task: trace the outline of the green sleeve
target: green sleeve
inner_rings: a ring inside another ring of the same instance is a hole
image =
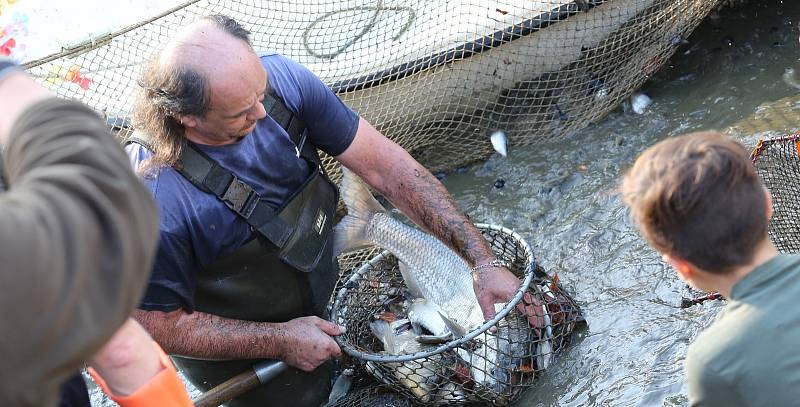
[[[709,363],[696,355],[692,355],[691,348],[685,362],[685,380],[688,387],[689,405],[693,407],[699,407],[736,406],[743,405],[742,400],[737,391],[736,387],[729,381]]]

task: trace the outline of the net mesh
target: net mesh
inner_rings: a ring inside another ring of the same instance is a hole
[[[800,194],[800,185],[797,181],[800,170],[800,134],[773,138],[760,141],[751,156],[759,176],[772,195],[773,213],[769,223],[769,235],[774,244],[781,252],[792,253],[800,253],[800,221],[797,216],[800,211],[800,202],[797,198]]]
[[[417,404],[438,405],[446,404],[487,403],[505,405],[517,399],[551,362],[553,357],[570,342],[574,329],[584,321],[578,307],[557,282],[549,278],[543,270],[536,268],[529,248],[519,236],[505,229],[488,225],[477,225],[498,257],[508,265],[511,271],[522,278],[530,274],[532,279],[520,301],[528,316],[537,314],[540,322],[529,323],[529,318],[521,314],[513,303],[509,313],[492,325],[474,328],[474,332],[436,342],[421,342],[419,329],[409,325],[408,319],[413,320],[405,294],[406,288],[396,259],[386,251],[373,258],[352,276],[338,294],[332,314],[333,321],[346,327],[346,332],[337,338],[343,350],[356,360],[377,380]],[[386,322],[392,333],[379,338],[374,325],[378,321]]]
[[[361,388],[352,390],[344,397],[332,403],[327,405],[327,407],[375,407],[379,406],[384,407],[415,407],[418,405],[414,401],[404,397],[404,396],[393,391],[390,387],[372,382],[368,385]]]
[[[239,1],[189,1],[166,14],[71,47],[59,54],[27,63],[28,70],[60,96],[80,100],[107,115],[110,125],[126,126],[142,65],[178,28],[202,16],[217,13],[230,15],[251,31],[255,50],[279,52],[309,67],[350,106],[433,171],[446,171],[485,157],[493,151],[488,135],[497,130],[504,131],[511,147],[563,137],[604,116],[653,74],[718,2],[706,0],[502,0],[416,1],[404,0],[314,1],[304,0],[282,1],[243,0]],[[326,166],[335,167],[332,158],[326,157]],[[339,171],[329,168],[337,179]]]

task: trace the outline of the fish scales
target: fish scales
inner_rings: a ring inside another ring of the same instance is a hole
[[[436,238],[409,226],[385,213],[378,213],[373,216],[368,228],[367,233],[369,239],[394,254],[408,269],[403,277],[409,285],[415,285],[421,296],[439,305],[449,318],[470,330],[484,322],[472,284],[471,271],[466,262]]]

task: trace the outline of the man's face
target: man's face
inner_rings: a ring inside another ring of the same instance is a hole
[[[187,136],[193,141],[211,145],[221,145],[239,142],[255,128],[256,122],[266,116],[262,103],[267,83],[267,74],[255,55],[243,62],[249,65],[243,67],[244,75],[215,76],[211,75],[209,79],[210,85],[210,110],[202,117],[195,117],[195,121],[187,122]]]

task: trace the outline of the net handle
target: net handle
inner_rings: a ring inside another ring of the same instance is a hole
[[[536,267],[535,260],[529,245],[519,234],[505,227],[489,224],[479,223],[474,225],[482,231],[487,230],[500,232],[511,236],[522,248],[524,254],[529,261],[523,281],[516,291],[514,295],[495,316],[462,337],[426,351],[403,355],[385,355],[369,354],[359,351],[343,340],[341,336],[334,337],[339,347],[351,356],[361,360],[377,362],[405,362],[441,353],[467,343],[497,324],[502,319],[517,305],[524,295],[532,281]],[[338,318],[338,311],[348,289],[357,287],[357,281],[372,267],[392,253],[384,251],[360,267],[347,281],[337,294],[331,313],[331,320],[335,322]]]

